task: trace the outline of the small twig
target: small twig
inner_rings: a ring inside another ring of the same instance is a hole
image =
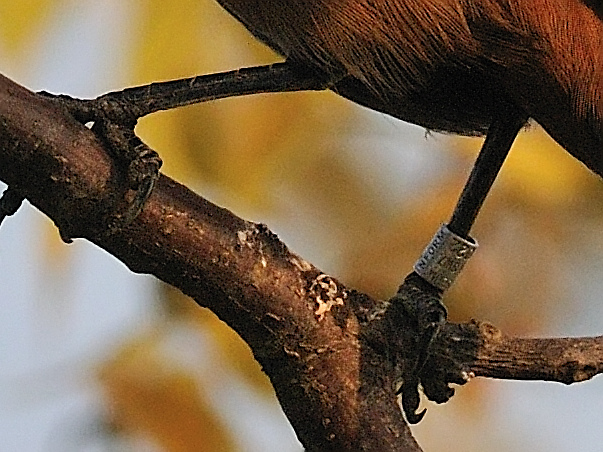
[[[478,350],[478,355],[470,370],[477,376],[501,379],[522,380],[536,380],[558,382],[566,384],[571,384],[587,380],[603,372],[603,336],[593,337],[559,338],[517,338],[505,336],[493,326],[487,323],[477,323],[483,343]]]
[[[505,336],[498,328],[487,322],[472,321],[464,324],[448,324],[443,327],[432,349],[432,358],[427,364],[422,381],[426,395],[432,400],[440,403],[446,401],[452,395],[453,391],[447,397],[441,383],[461,376],[464,381],[479,377],[513,380],[533,380],[557,382],[569,384],[585,381],[603,372],[603,336],[593,337],[561,338],[521,338]]]

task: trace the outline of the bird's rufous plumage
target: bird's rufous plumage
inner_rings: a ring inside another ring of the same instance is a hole
[[[599,175],[603,175],[603,0],[217,0],[220,4],[239,20],[258,38],[288,59],[330,75],[336,80],[333,90],[355,102],[429,129],[469,135],[485,133],[494,118],[503,113],[505,103],[513,103],[524,110],[547,130],[555,140]]]

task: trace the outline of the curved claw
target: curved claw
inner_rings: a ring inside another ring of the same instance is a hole
[[[432,344],[437,337],[442,326],[446,323],[447,313],[445,306],[441,303],[441,294],[433,290],[420,280],[423,285],[415,285],[411,280],[411,275],[399,290],[401,300],[405,315],[409,317],[414,324],[417,336],[415,342],[413,353],[410,358],[410,362],[405,363],[404,382],[396,393],[402,396],[402,408],[408,423],[415,424],[421,421],[425,415],[426,409],[417,412],[420,404],[420,392],[419,387],[425,376],[423,372],[430,355]]]
[[[419,412],[417,412],[420,403],[419,384],[419,378],[413,378],[409,381],[405,381],[396,393],[402,395],[402,406],[407,422],[411,424],[416,424],[420,422],[425,415],[427,410],[425,409]]]
[[[417,345],[417,357],[413,366],[409,374],[409,380],[404,382],[398,392],[402,397],[402,407],[408,422],[412,424],[417,424],[422,420],[426,413],[426,409],[417,412],[420,402],[419,383],[420,385],[420,374],[428,359],[431,345],[437,336],[443,323],[446,321],[446,309],[439,301],[425,311],[421,312],[419,318],[419,326],[423,329]]]
[[[124,211],[114,214],[108,223],[107,236],[118,231],[129,224],[136,219],[144,207],[154,188],[159,177],[159,169],[161,165],[161,161],[155,152],[152,151],[147,154],[140,157],[140,159],[132,161],[128,171],[131,187],[136,192],[130,201]]]
[[[413,379],[419,380],[419,375],[429,357],[431,346],[438,334],[442,326],[446,321],[447,317],[447,313],[446,309],[438,298],[430,297],[428,301],[428,305],[419,311],[417,320],[420,337],[417,342],[417,352],[416,359],[409,373]]]
[[[162,162],[158,154],[142,142],[135,134],[133,129],[125,125],[113,122],[106,119],[102,119],[95,122],[91,130],[103,138],[116,158],[120,159],[127,166],[126,173],[129,189],[134,191],[134,196],[127,196],[127,206],[112,215],[108,222],[106,232],[100,235],[111,235],[131,223],[141,212],[159,177],[159,172]]]
[[[90,100],[73,98],[66,95],[55,95],[41,90],[39,94],[58,104],[77,120],[83,124],[92,123],[91,130],[104,141],[108,148],[119,162],[127,177],[128,189],[124,197],[126,205],[122,202],[116,213],[112,214],[104,226],[108,229],[101,231],[96,231],[95,235],[105,236],[113,234],[129,224],[140,214],[159,177],[159,169],[162,163],[157,153],[144,144],[135,134],[134,129],[139,116],[117,98],[109,98],[105,96]],[[61,234],[64,241],[71,242],[71,232],[62,230]]]
[[[422,420],[426,413],[427,409],[426,408],[421,411],[422,412],[412,414],[406,410],[405,414],[407,421],[411,424],[417,424]]]

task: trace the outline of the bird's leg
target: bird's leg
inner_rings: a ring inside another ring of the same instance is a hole
[[[126,202],[128,206],[123,212],[117,212],[109,221],[106,233],[113,233],[133,221],[141,210],[149,196],[159,175],[161,159],[135,135],[134,129],[139,118],[158,111],[229,97],[260,93],[313,90],[322,90],[329,87],[341,77],[324,74],[290,62],[275,64],[146,85],[109,93],[92,100],[78,99],[63,95],[54,95],[44,92],[40,93],[58,104],[84,125],[92,122],[92,130],[100,136],[112,151],[115,157],[123,162],[131,191]],[[24,198],[23,194],[11,189],[0,200],[0,220],[13,213]],[[69,239],[67,230],[63,238]]]
[[[327,74],[289,61],[263,66],[253,67],[165,82],[159,82],[105,94],[94,100],[94,108],[101,108],[114,114],[121,111],[139,118],[158,111],[230,97],[264,93],[287,92],[315,90],[324,90],[332,86],[342,76]]]
[[[506,157],[517,134],[527,120],[527,115],[515,107],[509,106],[504,115],[493,121],[481,150],[463,190],[449,223],[441,227],[414,266],[414,271],[404,282],[420,277],[426,284],[422,285],[422,289],[430,303],[423,307],[424,313],[417,312],[407,309],[408,313],[416,318],[419,335],[416,352],[417,357],[399,390],[403,397],[403,408],[408,421],[412,423],[420,422],[425,412],[416,413],[419,404],[418,387],[421,372],[429,357],[429,348],[446,319],[446,310],[441,301],[443,292],[450,287],[477,246],[477,242],[470,237],[469,232],[486,197]]]
[[[489,129],[484,143],[467,182],[464,187],[448,226],[450,230],[463,239],[472,241],[469,235],[472,226],[483,203],[509,151],[517,135],[528,119],[525,113],[516,109],[509,108],[505,117],[494,121]]]

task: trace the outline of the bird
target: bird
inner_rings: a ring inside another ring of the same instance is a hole
[[[278,68],[260,67],[149,85],[104,95],[90,101],[41,93],[53,99],[80,121],[99,124],[98,131],[132,129],[125,133],[130,136],[138,118],[156,111],[225,97],[264,92],[328,89],[358,104],[434,131],[471,136],[486,135],[486,141],[462,194],[449,225],[461,237],[468,238],[469,230],[519,128],[529,117],[540,124],[553,139],[596,174],[603,177],[603,0],[216,0],[220,5],[240,22],[257,38],[286,59]],[[117,214],[125,225],[133,220],[150,194],[157,178],[160,160],[153,152],[123,152],[124,145],[114,142],[115,151],[129,165],[128,174],[135,168],[153,168],[146,175],[133,175],[130,184],[136,191],[135,201],[125,214]],[[12,188],[0,200],[0,221],[17,210],[24,195]]]
[[[486,139],[448,225],[440,230],[401,287],[417,277],[428,284],[418,284],[434,301],[432,309],[437,315],[418,329],[422,331],[416,358],[397,393],[402,395],[402,406],[408,422],[419,423],[426,411],[418,412],[421,372],[428,359],[430,346],[446,319],[446,311],[441,302],[441,295],[452,282],[465,257],[455,253],[448,269],[433,250],[444,245],[440,231],[472,242],[461,253],[469,257],[475,244],[469,235],[470,229],[516,135],[530,117],[540,124],[555,141],[599,176],[603,176],[603,0],[216,0],[256,37],[285,58],[286,62],[322,75],[334,92],[358,104],[434,131],[473,136],[486,135]]]
[[[335,81],[331,89],[343,97],[369,108],[424,127],[429,130],[472,136],[486,134],[493,121],[506,114],[508,104],[514,105],[542,126],[554,140],[599,176],[603,176],[603,0],[217,0],[220,5],[239,21],[258,39],[291,62],[321,73]]]
[[[486,135],[486,140],[449,223],[450,231],[470,241],[469,230],[515,137],[529,117],[536,121],[566,150],[599,176],[603,176],[603,0],[216,0],[219,4],[261,41],[286,59],[279,67],[257,68],[154,84],[104,95],[90,101],[43,93],[47,99],[56,102],[83,124],[94,123],[92,131],[101,135],[117,157],[121,156],[136,195],[127,210],[112,216],[108,229],[109,235],[138,216],[158,177],[160,158],[133,134],[137,118],[156,111],[219,98],[253,93],[327,88],[356,103],[433,131],[472,136]],[[403,408],[409,422],[418,423],[425,412],[415,413],[418,406],[417,389],[430,346],[447,315],[439,300],[446,287],[428,278],[415,267],[418,277],[429,283],[423,286],[434,303],[423,322],[417,355],[399,392],[403,395]],[[17,188],[9,188],[0,200],[0,221],[15,212],[26,195]],[[133,171],[146,168],[144,175]]]

